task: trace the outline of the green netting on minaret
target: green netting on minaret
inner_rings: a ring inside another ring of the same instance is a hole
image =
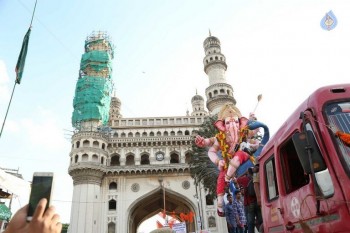
[[[111,71],[111,57],[107,51],[91,51],[82,55],[81,62],[81,66],[80,64],[81,70],[82,70],[86,69],[88,66],[90,67],[97,72],[102,70],[105,68],[107,68],[110,73]]]
[[[110,100],[111,102],[112,83],[109,78],[102,78],[98,77],[84,76],[78,80],[76,87],[75,96],[73,102],[74,112],[73,110],[72,123],[73,127],[77,126],[80,122],[84,121],[95,120],[100,120],[103,125],[107,124],[109,118]]]
[[[112,67],[112,61],[114,54],[114,48],[110,41],[108,35],[105,33],[100,31],[98,32],[94,32],[88,36],[85,42],[85,53],[82,55],[80,65],[79,78],[77,82],[73,104],[74,110],[72,116],[72,126],[79,130],[83,122],[98,122],[97,125],[107,125],[109,118],[109,114],[112,90],[112,81],[111,77]]]

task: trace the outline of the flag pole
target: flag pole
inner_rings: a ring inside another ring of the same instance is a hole
[[[32,14],[31,23],[30,21],[30,26],[31,28],[32,24],[34,16],[37,3],[37,0],[35,2],[35,4],[34,9]]]
[[[2,126],[0,134],[0,139],[1,137],[5,123],[8,113],[12,100],[12,99],[16,85],[17,83],[15,82],[12,92],[11,96],[7,109],[4,120]]]
[[[30,25],[28,30],[25,36],[23,41],[22,46],[18,60],[16,66],[16,77],[14,86],[12,92],[11,96],[7,109],[5,116],[0,133],[0,139],[1,137],[6,120],[9,110],[12,100],[16,84],[20,84],[22,76],[25,63],[29,41],[29,38],[33,20],[36,8],[37,2],[37,0],[36,0],[31,19]]]

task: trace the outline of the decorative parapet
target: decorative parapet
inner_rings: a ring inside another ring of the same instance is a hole
[[[120,129],[125,128],[131,129],[132,128],[144,128],[165,127],[184,127],[200,125],[203,123],[203,118],[205,117],[156,117],[154,118],[124,118],[116,120],[113,121],[113,128],[115,127]]]
[[[119,167],[121,166],[106,166],[99,164],[91,162],[85,162],[79,163],[71,164],[68,170],[68,172],[72,177],[74,181],[74,184],[87,183],[85,182],[92,183],[101,184],[101,182],[103,175],[137,175],[154,174],[175,173],[179,174],[184,173],[189,174],[189,164],[164,164],[160,167],[156,167],[153,165],[130,165]]]
[[[156,137],[144,137],[134,138],[136,137],[128,138],[111,138],[109,142],[114,143],[121,143],[138,142],[145,142],[164,141],[164,142],[171,141],[189,141],[193,139],[193,137],[191,136],[176,136],[160,137],[154,136]]]
[[[76,132],[72,137],[72,139],[73,141],[83,139],[91,138],[104,140],[108,141],[109,137],[107,134],[103,134],[98,132],[90,131],[85,131],[81,132]]]

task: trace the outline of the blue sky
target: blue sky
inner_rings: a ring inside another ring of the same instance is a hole
[[[255,108],[258,94],[262,94],[263,98],[256,112],[259,119],[267,124],[273,134],[292,111],[315,89],[324,85],[350,82],[350,2],[346,0],[296,0],[290,1],[282,0],[192,0],[150,0],[110,1],[106,0],[46,1],[38,0],[22,83],[17,85],[0,143],[0,167],[18,168],[26,180],[30,180],[34,171],[54,171],[56,176],[54,203],[61,214],[63,222],[69,222],[72,181],[67,172],[69,163],[72,105],[85,38],[93,31],[107,31],[115,46],[115,57],[113,61],[113,77],[116,95],[122,102],[121,114],[125,117],[162,116],[174,116],[185,115],[187,109],[192,110],[190,100],[197,90],[203,97],[209,82],[201,64],[204,57],[203,42],[210,32],[221,40],[222,53],[226,56],[228,67],[226,79],[233,87],[237,105],[245,116]],[[0,119],[2,124],[16,75],[14,70],[24,35],[28,29],[35,0],[0,0]],[[331,9],[339,21],[337,27],[330,32],[320,28],[320,20]]]

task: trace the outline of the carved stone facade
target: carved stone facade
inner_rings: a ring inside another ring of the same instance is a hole
[[[204,116],[185,116],[181,117],[129,118],[122,118],[112,121],[112,129],[107,135],[100,132],[77,132],[72,138],[72,150],[70,154],[70,162],[69,173],[74,181],[74,190],[70,232],[96,232],[89,229],[101,229],[98,232],[136,232],[138,226],[143,218],[156,214],[163,209],[163,202],[157,202],[158,206],[154,208],[145,205],[144,200],[148,198],[161,200],[163,184],[165,189],[165,194],[170,196],[166,200],[166,209],[169,213],[173,211],[186,213],[192,211],[201,219],[192,226],[194,230],[202,228],[209,229],[213,232],[222,232],[226,227],[225,219],[216,217],[215,211],[211,211],[209,217],[207,208],[216,210],[213,205],[207,206],[205,200],[206,194],[202,186],[196,187],[190,175],[188,163],[191,147],[195,133],[204,120]],[[83,214],[89,209],[94,210],[98,215]],[[215,218],[215,227],[209,227],[209,219]],[[161,185],[158,177],[163,177]],[[129,211],[133,207],[135,211]],[[84,200],[83,204],[78,202]]]
[[[208,113],[204,108],[204,98],[196,94],[192,99],[193,112],[184,116],[137,118],[122,118],[120,111],[121,101],[115,97],[112,97],[110,110],[109,127],[102,127],[97,125],[93,127],[82,127],[72,136],[72,149],[70,155],[70,165],[68,171],[74,181],[71,216],[69,232],[74,233],[136,233],[138,227],[142,222],[165,209],[169,215],[173,212],[179,218],[180,213],[195,213],[194,223],[188,225],[189,232],[194,232],[201,229],[209,230],[214,233],[227,231],[226,219],[216,216],[216,202],[206,203],[206,192],[201,185],[196,186],[194,180],[190,175],[188,162],[196,130],[200,127]],[[226,83],[223,75],[226,69],[225,57],[220,53],[220,43],[217,38],[212,40],[211,35],[205,44],[207,63],[204,70],[209,72],[210,86],[206,89],[207,102],[211,112],[227,101],[234,101],[232,87]],[[219,54],[219,63],[210,60],[213,55],[213,60]],[[81,122],[85,125],[92,125],[93,121]]]

